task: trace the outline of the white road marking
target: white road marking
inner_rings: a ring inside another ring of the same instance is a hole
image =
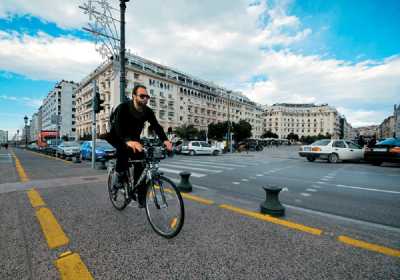
[[[311,194],[307,193],[300,193],[300,195],[307,197],[311,196]]]
[[[241,179],[241,181],[242,181],[246,182],[250,180],[246,179]]]
[[[250,165],[244,165],[228,163],[223,163],[211,161],[197,160],[196,161],[192,160],[179,160],[183,162],[194,163],[192,162],[199,163],[205,163],[212,164],[217,166],[222,165],[220,166],[237,167],[247,167]]]
[[[283,192],[288,191],[289,191],[287,187],[284,187],[282,190]]]
[[[316,189],[308,188],[307,187],[306,191],[311,192],[316,192],[317,190]]]
[[[342,188],[356,189],[370,191],[381,192],[385,193],[400,194],[400,192],[398,191],[384,190],[371,188],[357,187],[353,186],[341,185],[340,184],[335,186]]]
[[[159,170],[165,172],[171,173],[178,174],[183,171],[181,170],[172,169],[160,167]],[[206,176],[206,174],[191,172],[190,172],[192,177],[196,177],[198,178]]]
[[[201,168],[197,167],[185,166],[170,164],[163,164],[160,166],[164,166],[174,168],[187,169],[201,171],[205,172],[218,173],[223,172],[220,170],[209,169]]]
[[[295,199],[295,202],[300,203],[303,201],[299,199]]]
[[[171,162],[171,164],[174,164],[178,163],[191,166],[200,166],[209,167],[213,168],[211,167],[227,170],[232,170],[235,168],[229,167],[219,166],[208,164],[195,163],[187,162],[177,161],[173,161],[175,162]]]
[[[263,174],[259,174],[255,175],[258,177],[265,176]]]
[[[317,185],[312,185],[313,188],[316,188],[320,189],[322,187]]]
[[[232,182],[232,184],[239,185],[241,183],[239,182]]]
[[[319,181],[317,182],[315,183],[317,184],[329,184],[326,182]]]

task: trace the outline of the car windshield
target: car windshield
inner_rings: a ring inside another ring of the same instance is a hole
[[[330,140],[319,140],[311,144],[313,146],[326,146],[332,141]]]
[[[80,145],[76,142],[65,142],[64,141],[63,146],[67,147],[78,146]]]
[[[113,149],[113,148],[109,143],[105,142],[96,142],[96,146],[98,147],[105,148]]]
[[[400,139],[396,138],[389,138],[377,143],[377,145],[385,145],[396,146],[400,146]]]

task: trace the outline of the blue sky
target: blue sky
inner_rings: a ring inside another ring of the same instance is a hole
[[[354,126],[378,124],[391,114],[395,103],[400,104],[400,83],[397,75],[400,71],[400,1],[339,1],[307,0],[297,1],[220,1],[216,4],[210,0],[205,1],[200,5],[183,1],[170,1],[168,6],[160,0],[150,1],[138,0],[127,5],[127,47],[142,56],[242,92],[254,100],[263,104],[272,104],[278,102],[303,102],[328,103],[338,108]],[[101,58],[95,51],[92,38],[80,29],[89,21],[77,7],[83,1],[42,1],[38,4],[25,0],[4,0],[0,5],[0,129],[10,130],[10,136],[23,126],[23,118],[26,114],[30,118],[39,106],[41,101],[59,80],[64,79],[78,82],[101,62]]]

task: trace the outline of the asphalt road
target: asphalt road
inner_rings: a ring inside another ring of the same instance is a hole
[[[89,163],[74,164],[49,158],[19,149],[14,150],[27,178],[26,182],[21,182],[21,172],[17,170],[11,150],[0,150],[0,279],[60,279],[60,274],[55,265],[62,252],[71,251],[78,254],[94,279],[398,279],[400,275],[400,250],[399,187],[400,167],[392,165],[374,167],[366,164],[342,163],[332,165],[322,162],[309,163],[297,157],[295,148],[283,147],[259,153],[193,157],[177,156],[159,164],[166,175],[178,181],[180,170],[192,171],[193,195],[214,201],[210,206],[185,198],[186,221],[182,232],[172,240],[163,239],[153,232],[145,217],[145,212],[133,204],[121,213],[112,208],[107,196],[105,184],[105,171],[92,170]],[[230,205],[255,214],[265,195],[261,187],[274,184],[287,188],[279,195],[286,208],[286,216],[281,220],[322,230],[320,234],[311,234],[303,230],[264,220],[256,215],[250,216],[223,208],[221,204]],[[27,196],[27,190],[33,187],[38,191],[48,209],[53,213],[69,240],[67,244],[54,248],[49,248],[37,218],[37,213]],[[341,242],[340,235],[367,242],[368,246],[358,246]],[[377,253],[376,246],[382,249]]]

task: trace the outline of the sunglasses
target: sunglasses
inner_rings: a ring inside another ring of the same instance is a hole
[[[146,94],[140,94],[137,96],[141,99],[150,99],[150,96]]]

